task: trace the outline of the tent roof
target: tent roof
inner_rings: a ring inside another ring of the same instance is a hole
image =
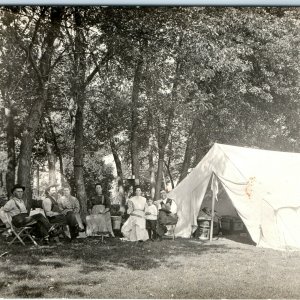
[[[296,153],[273,151],[249,148],[218,144],[215,144],[228,158],[231,162],[240,172],[246,180],[251,180],[258,183],[257,189],[259,189],[266,201],[269,199],[269,203],[274,209],[278,209],[281,207],[300,207],[300,191],[299,187],[300,179],[300,154]]]
[[[257,189],[260,189],[261,195],[265,194],[266,198],[271,198],[267,195],[272,195],[272,200],[269,204],[275,209],[287,206],[300,207],[300,153],[281,152],[234,146],[215,143],[209,152],[203,159],[183,181],[180,185],[188,185],[191,190],[195,189],[198,185],[202,175],[198,173],[201,168],[203,163],[211,163],[211,160],[214,160],[212,171],[225,183],[229,178],[224,177],[219,173],[217,161],[224,164],[230,163],[235,167],[236,172],[240,174],[240,178],[238,184],[246,184],[250,181],[258,183]],[[177,186],[171,194],[176,193]]]

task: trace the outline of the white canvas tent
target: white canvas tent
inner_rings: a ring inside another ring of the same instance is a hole
[[[258,246],[279,249],[300,249],[300,154],[253,149],[220,144],[215,144],[208,153],[186,178],[173,190],[169,193],[169,197],[175,200],[178,206],[179,221],[176,227],[175,236],[190,237],[193,226],[197,224],[197,216],[211,177],[215,174],[223,186],[238,214],[244,223],[252,239]]]

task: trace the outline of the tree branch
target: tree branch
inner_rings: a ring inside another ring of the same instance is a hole
[[[36,23],[33,34],[31,41],[28,48],[29,48],[29,51],[31,51],[34,43],[36,39],[37,33],[41,23],[42,18],[44,18],[45,14],[46,8],[44,7]]]
[[[33,68],[37,75],[39,83],[42,85],[43,83],[43,78],[41,73],[32,56],[32,51],[33,45],[36,39],[37,33],[41,23],[42,17],[46,16],[45,15],[45,11],[46,9],[44,8],[41,13],[36,23],[33,34],[30,44],[29,44],[27,48],[21,41],[21,40],[17,34],[17,30],[14,31],[16,40],[22,50],[24,50]]]
[[[109,62],[109,56],[108,51],[103,57],[101,61],[101,64],[98,63],[96,58],[94,54],[92,53],[91,53],[93,60],[94,63],[97,67],[98,65],[98,69],[97,71],[99,72],[99,76],[101,76],[100,71],[100,66],[104,65],[108,60]]]
[[[58,64],[62,57],[64,52],[66,51],[66,48],[64,48],[64,50],[60,53],[56,59],[50,67],[49,71],[53,70],[57,64]]]
[[[89,85],[89,84],[92,80],[98,71],[99,69],[98,65],[97,64],[93,71],[89,74],[84,84],[85,86],[85,87]]]

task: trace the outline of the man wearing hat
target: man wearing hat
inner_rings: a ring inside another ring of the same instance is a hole
[[[163,189],[160,194],[161,194],[161,199],[154,202],[154,203],[157,207],[159,212],[158,214],[157,225],[156,232],[157,230],[158,239],[161,240],[163,235],[168,231],[168,225],[176,225],[178,220],[177,211],[177,206],[174,200],[167,198],[167,192]]]
[[[9,201],[4,205],[3,209],[12,219],[12,224],[17,227],[25,226],[33,221],[37,221],[33,226],[37,228],[38,231],[43,238],[46,243],[48,243],[49,233],[54,229],[51,225],[49,221],[41,214],[36,214],[32,216],[29,216],[26,206],[23,199],[23,194],[25,190],[25,187],[19,184],[15,184],[11,191],[12,195]]]
[[[70,230],[71,240],[74,240],[78,235],[81,230],[78,223],[75,215],[73,211],[68,210],[64,210],[64,209],[61,204],[58,200],[57,193],[57,185],[50,185],[45,191],[46,198],[44,199],[43,203],[43,207],[46,215],[50,222],[51,223],[61,223],[66,224],[68,225]]]

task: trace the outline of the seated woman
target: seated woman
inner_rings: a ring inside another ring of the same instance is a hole
[[[134,241],[144,241],[149,239],[148,233],[146,229],[145,211],[147,203],[145,198],[141,196],[142,192],[138,185],[135,189],[136,196],[129,199],[128,204],[128,211],[129,217],[122,227],[121,231],[124,236],[123,240]]]
[[[102,187],[100,183],[95,184],[96,194],[88,203],[88,210],[89,214],[86,218],[86,232],[87,236],[96,236],[107,233],[110,233],[113,238],[114,234],[112,228],[110,210],[111,205],[109,199],[105,197],[102,193]]]

